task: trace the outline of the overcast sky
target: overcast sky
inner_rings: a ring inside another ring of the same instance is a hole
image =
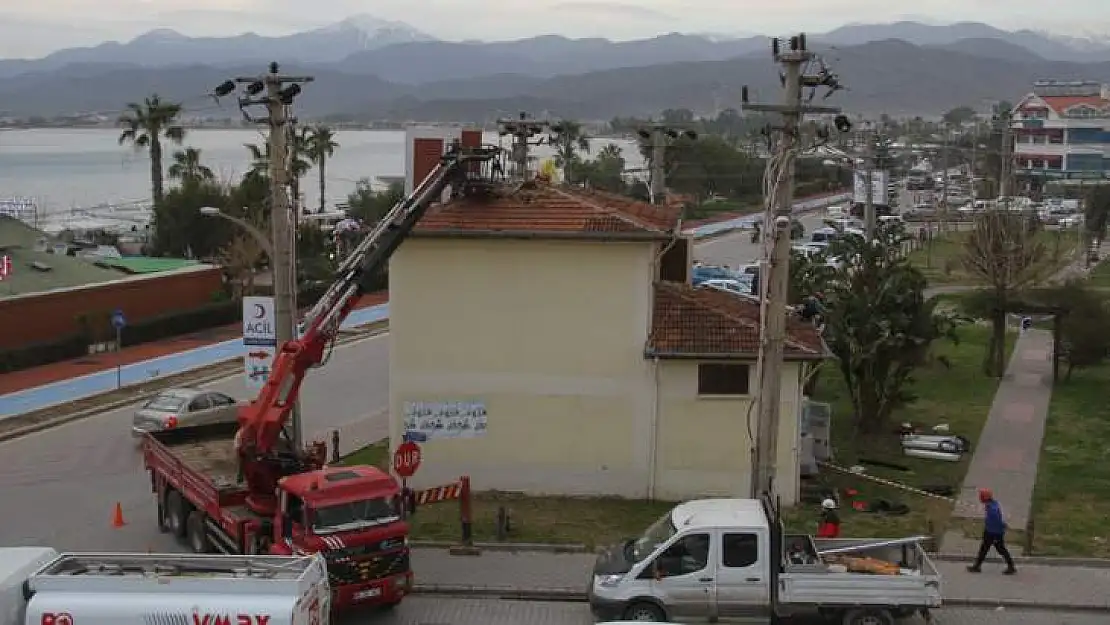
[[[225,36],[250,31],[266,35],[280,35],[332,23],[357,13],[370,13],[380,18],[403,21],[441,39],[509,39],[552,33],[575,37],[600,36],[616,39],[641,38],[667,32],[786,34],[798,30],[817,32],[852,22],[887,22],[905,18],[932,22],[983,21],[1006,29],[1033,28],[1071,34],[1110,34],[1110,0],[897,0],[639,0],[625,2],[537,0],[35,0],[31,2],[0,0],[0,57],[36,57],[64,47],[93,44],[106,40],[127,40],[154,28],[171,28],[188,35]]]

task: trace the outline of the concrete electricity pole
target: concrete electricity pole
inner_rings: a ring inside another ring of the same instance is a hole
[[[776,494],[775,477],[780,419],[781,383],[786,324],[786,311],[791,239],[790,232],[795,179],[794,162],[802,148],[801,121],[806,113],[840,113],[837,108],[803,105],[802,89],[824,86],[832,92],[840,88],[837,77],[821,64],[821,71],[813,75],[803,75],[802,69],[817,56],[807,50],[805,34],[789,38],[788,49],[782,50],[778,39],[772,40],[773,57],[783,68],[784,100],[781,105],[747,103],[747,87],[743,89],[743,109],[779,113],[782,118],[774,153],[770,157],[767,170],[768,186],[771,191],[765,215],[775,220],[765,228],[773,243],[769,266],[763,269],[760,282],[764,291],[761,315],[761,341],[760,360],[757,366],[760,385],[757,401],[759,409],[752,473],[751,496],[756,497],[764,493],[772,496]],[[838,118],[838,128],[848,125],[846,119]]]
[[[697,133],[692,130],[672,127],[658,122],[639,128],[638,134],[641,139],[649,142],[651,148],[650,171],[650,192],[652,204],[660,205],[665,203],[666,195],[666,152],[671,141],[684,137],[693,140],[697,140]]]
[[[267,124],[269,131],[269,177],[273,252],[272,267],[277,344],[281,345],[297,337],[295,246],[296,235],[291,204],[288,192],[292,164],[289,157],[289,109],[302,89],[301,85],[313,81],[311,76],[287,76],[279,73],[279,66],[276,62],[270,64],[268,73],[260,77],[240,77],[223,84],[214,91],[217,98],[233,92],[236,83],[246,85],[246,95],[238,101],[246,120]],[[294,405],[291,425],[293,449],[300,450],[304,448],[303,433],[299,405]],[[266,105],[268,116],[260,120],[250,117],[244,109],[252,105]]]
[[[865,170],[865,185],[866,183],[864,213],[865,233],[869,242],[874,239],[877,222],[877,218],[874,203],[874,186],[873,182],[874,170],[876,166],[875,145],[877,139],[870,122],[864,122],[861,135],[864,144],[863,158]]]
[[[525,112],[520,112],[517,119],[501,119],[497,120],[500,136],[512,136],[512,145],[511,160],[514,164],[514,171],[510,172],[510,175],[523,181],[529,180],[529,169],[530,147],[543,144],[543,137],[533,143],[532,139],[552,130],[552,123],[546,120],[537,120],[532,118]]]
[[[951,131],[948,124],[944,123],[944,136],[942,146],[942,170],[943,174],[942,185],[942,196],[940,204],[941,207],[942,231],[947,231],[949,220],[949,179],[950,157],[950,149],[949,144]]]

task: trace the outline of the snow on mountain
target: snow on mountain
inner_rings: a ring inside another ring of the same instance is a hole
[[[325,34],[348,34],[354,32],[360,34],[363,42],[363,49],[372,49],[400,43],[436,41],[437,39],[403,22],[382,19],[368,14],[359,14],[347,18],[339,22],[317,29],[314,33]]]

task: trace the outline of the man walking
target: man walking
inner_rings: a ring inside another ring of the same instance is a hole
[[[980,546],[974,564],[968,567],[968,571],[979,574],[982,565],[991,547],[993,546],[1008,566],[1003,574],[1012,575],[1017,572],[1012,558],[1005,544],[1005,533],[1007,528],[1000,503],[994,499],[991,489],[984,488],[979,490],[979,500],[984,506],[984,529]]]

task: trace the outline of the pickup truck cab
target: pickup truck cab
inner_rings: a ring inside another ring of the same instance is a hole
[[[863,539],[814,539],[807,535],[785,535],[776,510],[769,501],[748,499],[707,499],[681,503],[645,530],[643,535],[599,553],[588,595],[593,614],[597,620],[708,622],[723,620],[768,624],[778,617],[815,614],[833,618],[844,625],[891,625],[895,619],[920,612],[929,620],[929,610],[941,606],[940,576],[918,542],[920,538],[893,540]]]

